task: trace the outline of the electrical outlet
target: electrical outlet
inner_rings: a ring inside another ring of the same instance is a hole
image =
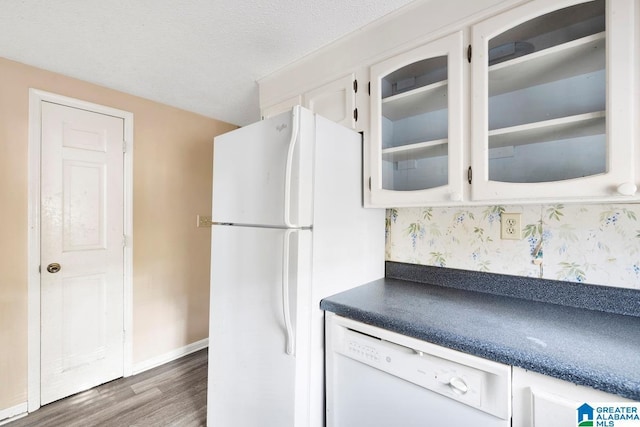
[[[501,213],[501,239],[520,240],[522,239],[521,218],[521,213]]]
[[[197,215],[197,226],[198,228],[202,228],[211,227],[212,225],[212,220],[211,216]]]

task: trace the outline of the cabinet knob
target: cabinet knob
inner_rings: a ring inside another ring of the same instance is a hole
[[[617,192],[622,195],[629,196],[631,196],[635,194],[637,190],[637,186],[633,183],[629,182],[627,182],[620,184],[617,188]]]
[[[451,192],[449,196],[451,201],[461,201],[462,199],[462,194],[458,192],[453,192],[452,194]]]

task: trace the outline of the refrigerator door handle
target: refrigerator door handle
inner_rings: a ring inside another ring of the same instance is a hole
[[[291,206],[291,177],[294,151],[297,139],[298,139],[299,125],[299,114],[300,105],[293,106],[292,115],[292,131],[288,149],[285,170],[284,216],[284,223],[287,227],[294,228],[298,228],[298,225],[291,222],[290,212]]]
[[[289,266],[290,244],[290,236],[299,230],[291,229],[286,230],[284,235],[283,254],[282,288],[283,315],[286,332],[286,354],[295,356],[295,338],[290,313],[289,288]]]

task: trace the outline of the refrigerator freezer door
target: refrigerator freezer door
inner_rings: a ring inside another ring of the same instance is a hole
[[[215,138],[214,143],[213,210],[213,221],[219,223],[245,224],[280,227],[307,227],[312,225],[312,191],[314,136],[314,118],[312,113],[297,106],[293,111],[236,130]],[[290,221],[286,221],[286,210],[290,210]],[[287,187],[291,189],[289,198],[285,197]],[[289,156],[290,168],[286,167]],[[290,153],[290,147],[295,148]]]
[[[265,426],[302,427],[308,425],[309,411],[309,335],[310,285],[311,231],[267,228],[215,225],[212,228],[212,247],[208,403],[208,425],[243,427]],[[290,334],[285,323],[285,306],[290,320]],[[283,257],[285,253],[290,254],[287,263]],[[288,293],[288,303],[283,299]]]

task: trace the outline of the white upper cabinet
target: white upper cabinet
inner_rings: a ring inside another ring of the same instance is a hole
[[[613,202],[640,201],[640,123],[640,0],[449,0],[445,2],[422,2],[339,41],[260,83],[261,105],[266,116],[296,102],[364,134],[364,203],[373,207],[396,207],[502,203]],[[354,91],[353,80],[358,80],[360,90]]]
[[[634,102],[630,92],[634,86],[633,65],[634,58],[633,0],[585,1],[536,0],[486,20],[472,27],[471,136],[471,157],[473,172],[472,201],[502,201],[617,199],[622,200],[636,194],[634,138]]]
[[[405,53],[393,57],[371,67],[371,133],[370,144],[371,204],[379,206],[406,206],[429,202],[450,203],[463,200],[463,86],[463,36],[461,31]]]
[[[358,87],[355,73],[350,73],[345,76],[298,95],[293,96],[264,108],[262,108],[262,118],[265,119],[292,109],[296,105],[302,105],[306,108],[328,119],[352,129],[356,129],[358,120],[358,111],[356,105],[356,94]]]
[[[302,104],[302,96],[297,95],[277,103],[270,106],[262,109],[262,118],[265,119],[275,116],[282,113],[286,111],[290,111],[294,106]]]
[[[326,118],[350,128],[355,129],[357,117],[356,102],[356,95],[357,85],[354,73],[350,73],[344,77],[319,87],[304,94],[304,106],[308,109]]]

